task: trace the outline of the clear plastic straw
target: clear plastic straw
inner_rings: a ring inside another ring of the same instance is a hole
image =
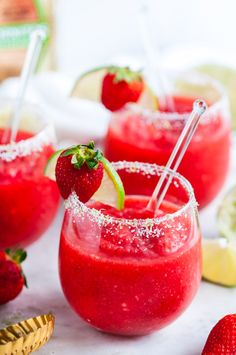
[[[46,36],[45,30],[39,29],[31,33],[30,40],[22,70],[21,72],[19,88],[12,114],[9,124],[10,132],[7,128],[3,137],[3,143],[7,143],[9,140],[9,134],[11,143],[15,141],[19,127],[21,110],[25,95],[26,90],[30,79],[35,70],[41,50],[42,44]]]
[[[175,112],[175,105],[173,100],[168,91],[168,83],[165,75],[162,68],[160,68],[159,63],[158,56],[159,58],[158,51],[155,47],[155,51],[150,36],[150,34],[148,33],[146,17],[147,15],[148,9],[147,5],[142,4],[138,10],[137,17],[139,30],[146,57],[147,64],[147,68],[148,80],[155,93],[158,97],[158,99],[162,107],[167,107],[170,112]]]
[[[148,204],[146,209],[155,210],[159,208],[166,194],[172,180],[174,171],[176,172],[181,162],[191,140],[194,134],[199,123],[200,119],[202,115],[205,111],[207,107],[205,101],[199,99],[194,102],[192,111],[189,117],[170,157],[166,165],[166,168],[161,176],[159,180]],[[168,169],[172,169],[173,173],[172,174],[169,173]],[[173,162],[174,164],[172,168]]]

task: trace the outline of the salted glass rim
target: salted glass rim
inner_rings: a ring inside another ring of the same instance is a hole
[[[32,109],[33,113],[35,112],[38,117],[34,119],[38,119],[42,125],[39,131],[35,133],[32,137],[20,140],[19,142],[15,142],[6,144],[0,144],[0,160],[9,162],[14,160],[19,157],[24,157],[29,155],[33,153],[42,151],[43,147],[51,144],[55,145],[56,141],[56,138],[54,126],[45,119],[44,109],[37,103],[33,103],[29,101],[24,101],[24,107],[28,107]],[[0,98],[0,102],[2,99],[6,105],[14,103],[14,99],[8,98]]]
[[[73,191],[65,201],[65,207],[66,211],[72,211],[74,215],[78,215],[80,212],[85,213],[89,213],[100,223],[110,224],[111,223],[120,224],[135,227],[148,227],[150,223],[154,224],[158,224],[169,221],[186,213],[191,206],[196,211],[198,204],[196,201],[193,189],[189,181],[179,173],[172,170],[156,164],[137,162],[120,161],[116,162],[111,162],[116,170],[127,169],[131,169],[131,174],[136,169],[138,171],[142,170],[153,175],[163,171],[165,168],[169,174],[173,175],[173,177],[178,179],[178,180],[186,192],[188,197],[188,201],[179,209],[173,213],[169,213],[165,215],[160,217],[148,218],[138,218],[130,219],[114,217],[109,215],[105,215],[100,211],[90,207],[80,201],[76,193]]]
[[[117,113],[124,112],[132,111],[138,114],[141,114],[144,118],[149,119],[153,121],[157,119],[162,119],[174,121],[188,119],[190,112],[185,112],[181,113],[177,112],[168,112],[154,111],[150,109],[143,107],[137,103],[127,103],[123,108],[119,110],[114,112],[113,114],[115,117]],[[180,74],[180,78],[185,78],[196,76],[206,81],[206,83],[209,82],[214,86],[219,94],[219,98],[209,106],[208,105],[207,111],[204,115],[212,114],[218,110],[224,102],[227,102],[228,100],[226,92],[223,86],[220,82],[206,74],[198,73],[195,71],[190,71]],[[204,120],[200,120],[200,124],[204,124]],[[199,95],[199,98],[205,99],[204,98]]]

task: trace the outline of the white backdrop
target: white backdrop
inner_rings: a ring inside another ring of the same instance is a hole
[[[222,58],[225,62],[236,63],[236,0],[131,0],[57,0],[56,5],[58,53],[60,69],[69,74],[75,74],[82,70],[105,62],[109,62],[114,58],[122,56],[128,56],[142,57],[142,48],[137,27],[136,10],[140,4],[147,4],[150,8],[148,21],[153,43],[159,47],[162,53],[170,52],[191,46],[196,48],[194,56],[198,56],[199,50],[203,56],[212,48],[214,52],[215,61]],[[186,62],[186,53],[181,58]]]

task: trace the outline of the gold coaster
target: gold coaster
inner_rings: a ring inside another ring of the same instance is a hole
[[[27,355],[37,350],[47,342],[50,338],[53,332],[55,319],[53,315],[51,313],[43,315],[25,320],[0,330],[0,355]]]

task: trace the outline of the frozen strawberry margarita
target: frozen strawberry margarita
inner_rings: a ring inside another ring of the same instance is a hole
[[[175,320],[191,302],[197,290],[201,276],[201,246],[196,203],[190,183],[178,174],[175,174],[165,199],[158,210],[148,210],[147,205],[151,195],[164,169],[152,164],[119,162],[112,165],[104,158],[101,152],[94,149],[93,143],[75,146],[58,153],[48,166],[47,172],[56,179],[61,194],[67,198],[65,203],[66,209],[61,235],[59,255],[59,270],[62,289],[69,303],[82,319],[95,328],[106,332],[123,335],[143,335],[162,328]]]
[[[30,244],[40,237],[44,233],[51,223],[56,213],[59,203],[59,195],[57,186],[55,182],[44,176],[44,170],[48,159],[54,151],[54,131],[51,126],[43,124],[40,118],[32,118],[32,120],[28,118],[24,129],[19,130],[16,138],[16,142],[10,144],[5,142],[5,129],[0,128],[0,202],[1,206],[0,211],[0,249],[19,246],[25,246]],[[27,129],[25,128],[31,124],[36,130]],[[0,113],[0,123],[2,117]]]
[[[229,166],[231,129],[227,98],[218,86],[213,90],[214,95],[208,87],[207,91],[204,85],[198,89],[198,94],[190,87],[189,92],[185,91],[184,94],[178,93],[173,97],[175,112],[171,112],[170,107],[159,104],[159,111],[154,112],[142,109],[140,106],[129,106],[122,110],[113,113],[105,141],[105,153],[108,159],[112,161],[122,160],[148,162],[154,163],[165,166],[192,109],[192,105],[197,96],[205,98],[208,102],[208,110],[203,116],[195,134],[179,167],[178,171],[189,180],[193,187],[196,198],[201,208],[205,206],[211,202],[222,188],[228,172]]]

